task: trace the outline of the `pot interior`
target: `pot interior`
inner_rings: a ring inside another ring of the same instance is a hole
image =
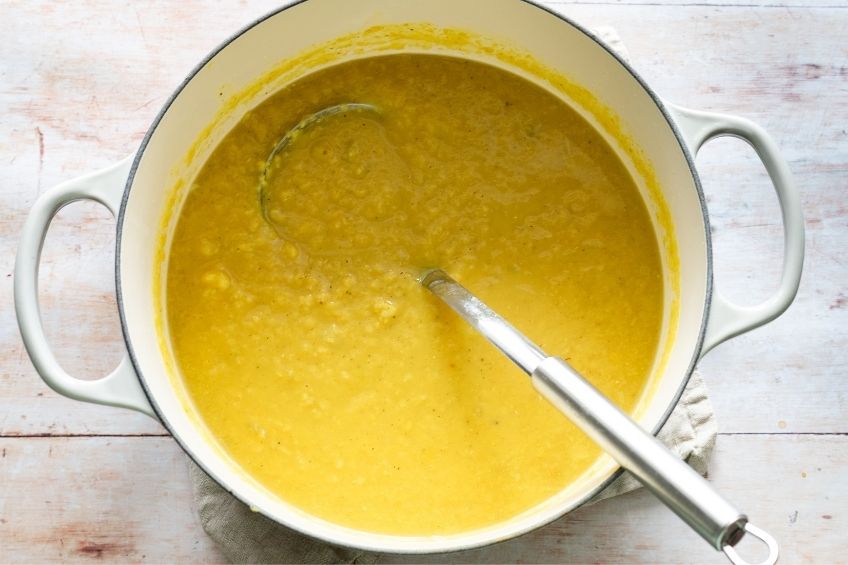
[[[438,53],[472,58],[510,70],[556,93],[589,120],[616,150],[638,184],[655,221],[667,277],[665,335],[652,380],[635,414],[644,428],[656,431],[669,414],[692,368],[699,349],[708,289],[708,247],[702,201],[688,158],[655,96],[614,56],[578,27],[532,4],[519,0],[493,0],[487,4],[487,18],[480,18],[479,2],[436,0],[424,3],[365,0],[356,3],[310,0],[282,10],[257,23],[228,42],[195,70],[167,105],[145,139],[127,187],[119,231],[118,301],[134,364],[160,417],[188,453],[211,475],[249,505],[281,523],[337,544],[388,552],[436,552],[473,547],[512,537],[545,523],[582,503],[608,481],[618,467],[610,457],[604,457],[577,481],[541,505],[506,522],[470,532],[446,536],[392,536],[362,532],[317,519],[284,502],[242,473],[210,436],[192,410],[176,372],[166,337],[160,297],[168,238],[176,222],[187,188],[212,150],[243,114],[281,87],[308,72],[352,58],[400,51]],[[318,47],[332,41],[335,50]]]

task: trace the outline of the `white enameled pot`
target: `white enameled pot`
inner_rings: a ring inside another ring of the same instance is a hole
[[[237,469],[212,443],[185,406],[169,372],[169,353],[157,333],[159,311],[154,280],[163,216],[180,201],[171,197],[176,180],[189,181],[210,150],[247,109],[268,96],[272,89],[254,89],[221,120],[223,89],[229,94],[243,92],[271,69],[309,47],[374,26],[412,22],[468,31],[519,48],[587,90],[618,119],[617,123],[652,167],[672,222],[665,235],[679,251],[679,288],[676,299],[680,315],[667,317],[665,330],[671,344],[652,391],[636,417],[643,427],[656,433],[670,413],[698,360],[718,343],[774,319],[788,307],[797,292],[803,260],[804,236],[800,203],[788,169],[771,139],[756,125],[742,118],[683,109],[661,100],[627,64],[586,31],[566,19],[526,0],[431,0],[422,3],[393,0],[306,0],[280,9],[239,32],[203,61],[177,90],[156,119],[137,153],[116,165],[57,186],[38,198],[24,226],[15,269],[15,302],[21,333],[32,362],[46,383],[60,393],[76,399],[137,410],[163,422],[186,452],[208,473],[239,498],[275,521],[334,544],[384,552],[441,552],[479,546],[507,539],[545,524],[580,505],[613,479],[619,467],[606,458],[579,480],[539,506],[513,519],[474,531],[444,536],[399,536],[370,533],[336,525],[307,514],[268,493]],[[41,246],[52,218],[62,206],[80,199],[96,200],[117,216],[116,287],[127,353],[114,372],[97,381],[78,380],[62,370],[49,348],[39,316],[36,281]],[[713,288],[710,237],[706,206],[692,158],[706,141],[725,134],[748,140],[761,158],[773,182],[781,207],[785,232],[785,251],[782,280],[775,295],[756,307],[734,305]],[[574,100],[566,100],[590,119],[592,113]]]

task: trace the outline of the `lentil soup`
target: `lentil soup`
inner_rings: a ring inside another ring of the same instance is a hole
[[[656,356],[663,316],[663,276],[657,239],[647,210],[633,179],[603,138],[564,101],[521,77],[483,63],[436,55],[411,54],[374,57],[338,64],[299,79],[248,113],[217,147],[197,177],[183,206],[170,247],[165,300],[170,340],[180,374],[195,410],[218,443],[244,471],[284,500],[323,519],[359,529],[392,534],[444,534],[460,532],[506,520],[546,500],[588,470],[601,450],[535,391],[527,377],[416,281],[426,267],[442,267],[550,353],[564,357],[624,410],[632,410],[647,383]],[[373,104],[379,112],[350,112],[328,117],[303,132],[276,158],[267,183],[267,223],[256,192],[265,160],[277,141],[306,115],[346,101]]]

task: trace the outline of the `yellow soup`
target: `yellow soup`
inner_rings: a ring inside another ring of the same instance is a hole
[[[442,267],[549,352],[565,358],[625,410],[632,410],[647,381],[657,350],[663,313],[663,282],[657,238],[637,187],[612,149],[588,123],[559,98],[518,76],[482,63],[433,55],[388,55],[343,63],[302,78],[247,114],[218,146],[198,176],[182,210],[170,250],[166,292],[167,320],[175,358],[194,407],[220,445],[245,472],[283,499],[319,517],[358,529],[397,534],[442,534],[460,532],[508,519],[551,497],[588,469],[601,452],[535,391],[526,376],[415,281],[425,267]],[[301,132],[277,157],[267,177],[267,221],[262,215],[257,190],[266,158],[279,139],[307,115],[346,102],[374,104],[378,112],[354,111],[329,116]]]

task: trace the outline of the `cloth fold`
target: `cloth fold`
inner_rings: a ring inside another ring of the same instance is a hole
[[[189,470],[195,502],[202,526],[207,533],[219,546],[226,557],[233,563],[378,563],[380,555],[333,546],[291,530],[255,512],[230,494],[207,475],[193,462],[189,461]],[[697,370],[690,379],[679,402],[657,436],[671,450],[701,474],[705,473],[714,447],[717,428],[712,408],[702,379]],[[587,505],[637,489],[641,484],[626,471],[602,491],[588,501]],[[627,60],[627,53],[613,27],[598,27],[593,33]]]

